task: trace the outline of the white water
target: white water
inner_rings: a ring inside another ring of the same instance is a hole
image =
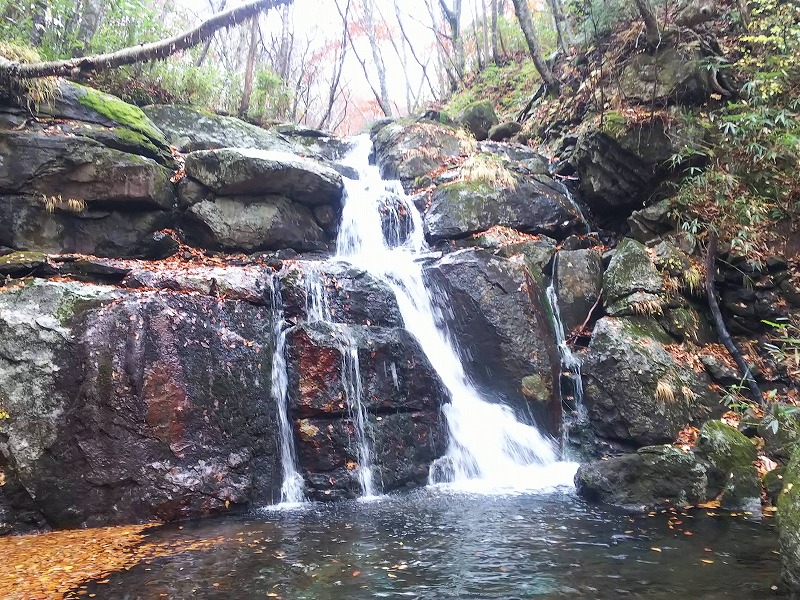
[[[280,291],[280,280],[274,276],[270,281],[273,310],[273,320],[274,350],[271,373],[271,392],[277,406],[279,434],[278,439],[281,458],[283,481],[281,489],[281,504],[293,505],[304,501],[304,480],[297,468],[296,453],[293,434],[288,414],[288,376],[286,360],[286,331],[287,325],[284,318],[283,302]]]
[[[449,391],[452,401],[444,407],[449,433],[449,446],[445,456],[432,466],[430,482],[472,491],[493,492],[539,489],[571,484],[576,465],[558,462],[554,441],[543,436],[535,427],[519,422],[509,408],[482,397],[465,372],[442,315],[435,311],[431,292],[425,283],[421,261],[432,255],[425,242],[421,216],[403,191],[399,183],[381,180],[377,167],[367,165],[371,146],[367,135],[356,139],[356,147],[343,162],[359,171],[361,178],[357,180],[346,179],[346,198],[337,245],[337,257],[365,270],[388,284],[394,292],[406,327],[418,340],[427,357]],[[388,202],[401,202],[402,210],[395,211],[390,221],[403,229],[384,236],[380,208]]]

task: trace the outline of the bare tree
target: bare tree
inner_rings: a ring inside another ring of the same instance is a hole
[[[328,90],[327,106],[317,126],[319,128],[324,128],[329,126],[337,99],[341,92],[341,78],[344,67],[344,63],[346,56],[348,37],[348,33],[346,25],[349,19],[351,4],[351,0],[347,0],[343,15],[343,21],[342,38],[336,50],[333,72]]]
[[[250,100],[252,93],[255,68],[257,46],[259,38],[258,34],[259,26],[259,20],[257,15],[252,18],[250,32],[250,38],[244,78],[243,91],[238,113],[240,117],[245,117],[249,110]]]
[[[500,55],[498,49],[498,0],[491,0],[491,37],[492,55],[494,63],[499,66],[500,62]]]
[[[463,81],[465,70],[465,59],[463,39],[461,28],[462,6],[462,0],[453,0],[453,6],[451,9],[445,0],[439,0],[439,5],[450,32],[449,36],[452,46],[454,57],[454,64],[459,80]]]
[[[76,76],[96,71],[143,62],[161,59],[196,45],[210,38],[216,31],[236,25],[264,11],[281,5],[290,4],[293,0],[254,0],[219,13],[211,17],[196,27],[175,36],[160,41],[138,45],[110,53],[64,60],[32,63],[24,63],[0,58],[0,81],[13,77],[22,79],[51,76]]]
[[[654,14],[649,4],[648,0],[634,0],[638,10],[645,24],[647,39],[648,43],[652,46],[657,46],[661,39],[661,32]]]
[[[200,67],[205,60],[210,49],[210,47],[213,41],[213,35],[206,40],[196,61],[195,64],[196,67]],[[220,5],[218,9],[214,6],[213,0],[209,0],[209,4],[213,13],[220,12],[224,10],[226,6],[227,0],[221,0]]]
[[[550,8],[557,36],[557,42],[559,47],[565,55],[568,51],[568,37],[568,24],[565,17],[561,0],[548,0],[548,4]]]
[[[549,92],[556,95],[559,93],[559,84],[545,60],[542,54],[539,42],[535,32],[532,19],[528,5],[527,0],[513,0],[515,12],[527,43],[534,64]]]

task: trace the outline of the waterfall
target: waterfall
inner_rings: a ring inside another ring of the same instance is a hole
[[[346,197],[337,244],[337,258],[363,269],[384,282],[393,290],[406,327],[417,339],[430,362],[449,392],[452,401],[443,408],[449,432],[449,444],[446,454],[431,467],[430,482],[477,491],[498,491],[516,489],[533,489],[571,484],[575,466],[558,462],[555,444],[534,427],[517,421],[511,409],[482,397],[466,373],[447,327],[446,319],[433,306],[447,304],[431,294],[442,294],[426,285],[422,262],[433,255],[425,242],[421,215],[397,182],[381,180],[377,167],[369,166],[370,142],[368,136],[361,136],[344,162],[359,171],[359,180],[345,179]],[[387,219],[381,217],[390,211]]]
[[[294,437],[288,413],[288,376],[286,358],[286,334],[287,324],[284,318],[283,302],[280,290],[280,281],[276,275],[269,279],[272,304],[272,310],[274,342],[274,349],[271,373],[271,392],[277,406],[278,423],[279,433],[278,438],[281,462],[283,481],[281,489],[281,502],[290,504],[302,502],[304,498],[304,483],[302,475],[298,472]]]
[[[358,466],[357,473],[362,496],[367,498],[376,496],[373,472],[373,466],[369,428],[363,390],[357,343],[348,334],[348,330],[343,327],[336,330],[336,342],[342,357],[341,378],[347,404],[348,413],[353,424],[354,436],[353,440]],[[302,283],[305,295],[306,322],[319,322],[334,323],[322,274],[313,264],[305,262],[302,275]]]
[[[546,290],[546,295],[552,312],[554,332],[559,353],[562,372],[569,373],[568,377],[571,383],[572,393],[572,399],[565,395],[563,387],[563,381],[559,381],[559,390],[562,406],[567,411],[574,411],[578,422],[584,421],[587,415],[583,399],[583,384],[581,370],[581,361],[572,351],[567,341],[555,284],[557,278],[558,260],[557,254],[553,263],[553,271],[551,283]],[[565,418],[562,424],[562,448],[567,449],[567,441],[569,420]]]

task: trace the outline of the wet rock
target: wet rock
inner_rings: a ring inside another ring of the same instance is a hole
[[[457,122],[469,130],[478,141],[482,141],[487,139],[492,128],[498,125],[499,121],[496,115],[491,102],[487,100],[482,100],[468,105],[457,118]]]
[[[47,256],[41,253],[33,252],[15,252],[0,257],[0,275],[9,275],[17,277],[28,276],[39,271],[48,264]]]
[[[185,166],[187,175],[214,191],[216,195],[258,196],[279,194],[295,202],[309,206],[326,205],[339,206],[342,200],[343,186],[341,175],[334,170],[316,161],[281,152],[233,148],[226,148],[218,150],[198,151],[187,155]]]
[[[358,483],[359,453],[355,441],[355,395],[360,391],[367,421],[367,434],[374,443],[373,461],[380,488],[383,492],[426,482],[430,463],[444,453],[444,437],[440,409],[447,398],[443,386],[413,337],[403,329],[388,329],[317,322],[299,326],[287,332],[287,358],[289,378],[289,404],[297,433],[299,461],[306,477],[307,491],[311,497],[324,500],[358,495],[361,491]]]
[[[544,156],[525,145],[516,143],[499,143],[491,141],[486,141],[478,143],[478,149],[482,152],[496,155],[509,161],[524,169],[528,174],[535,175],[547,175],[550,173],[549,168],[549,160]]]
[[[559,310],[565,331],[569,333],[584,324],[589,318],[590,314],[595,306],[603,288],[603,273],[602,254],[596,250],[563,250],[558,253],[555,268],[554,283],[559,305]]]
[[[753,442],[736,429],[720,421],[712,420],[703,425],[698,436],[697,445],[703,452],[713,466],[723,475],[725,483],[720,498],[721,506],[731,509],[759,509],[761,488],[759,477],[754,466],[758,453]]]
[[[465,139],[465,135],[448,126],[430,121],[412,121],[402,120],[388,122],[378,128],[374,128],[371,134],[377,164],[383,177],[389,179],[399,179],[407,192],[421,185],[419,179],[443,165],[447,159],[459,156],[474,149],[474,141]]]
[[[662,288],[662,278],[646,251],[644,246],[629,238],[625,238],[618,246],[603,279],[604,305],[607,313],[614,316],[631,315],[654,315],[662,312],[664,303],[660,295]]]
[[[0,396],[10,418],[0,422],[3,438],[0,450],[50,526],[71,527],[150,520],[196,517],[255,502],[268,503],[276,497],[281,477],[275,438],[276,422],[274,406],[269,400],[272,319],[268,309],[244,303],[186,294],[123,291],[105,286],[37,281],[28,286],[0,293]]]
[[[513,228],[526,233],[542,233],[556,236],[572,231],[580,226],[579,215],[566,196],[552,183],[531,178],[522,178],[512,187],[500,187],[481,182],[477,183],[461,181],[440,185],[433,192],[429,208],[423,217],[428,240],[434,242],[444,239],[458,239],[499,225]]]
[[[184,215],[184,229],[190,241],[202,247],[221,250],[251,252],[259,250],[274,250],[289,248],[300,251],[324,250],[330,240],[316,221],[308,207],[291,201],[284,197],[274,195],[256,197],[217,197],[212,200],[204,200],[190,207]]]
[[[544,272],[556,253],[557,241],[544,235],[539,235],[533,240],[522,242],[518,242],[504,245],[498,249],[497,254],[503,257],[509,258],[516,255],[522,255],[530,272],[535,273]]]
[[[99,210],[87,210],[77,213],[67,210],[57,209],[52,213],[47,210],[39,196],[6,196],[0,195],[0,243],[14,248],[27,248],[46,253],[76,253],[119,258],[162,258],[171,254],[175,246],[156,233],[174,224],[172,214],[165,211],[123,212]]]
[[[94,207],[128,210],[153,209],[170,209],[175,201],[170,170],[147,158],[108,148],[98,142],[84,138],[42,134],[38,133],[0,131],[0,194],[38,194],[59,199],[58,204],[74,201]]]
[[[556,431],[560,413],[554,389],[554,371],[559,363],[548,318],[541,301],[543,291],[537,281],[542,277],[527,266],[522,256],[505,259],[480,250],[462,250],[447,255],[427,270],[426,274],[434,286],[440,286],[449,299],[448,306],[438,307],[448,316],[450,331],[459,349],[465,368],[488,399],[500,401],[512,406],[519,417],[529,423],[531,412],[539,423],[550,431]],[[523,380],[530,376],[536,377],[540,384],[533,386],[524,384]],[[525,395],[532,390],[536,395]]]
[[[279,133],[261,128],[233,117],[217,115],[185,105],[152,105],[142,108],[143,112],[163,131],[171,144],[183,153],[222,148],[252,148],[285,152],[292,152],[297,149]]]
[[[669,216],[670,208],[669,200],[665,199],[652,205],[638,211],[634,211],[628,219],[628,223],[630,228],[630,236],[643,244],[653,241],[668,232],[674,230],[674,224]]]
[[[662,506],[668,504],[679,505],[700,503],[716,498],[725,482],[724,477],[701,453],[684,451],[671,445],[642,447],[636,453],[619,456],[582,465],[577,472],[575,479],[578,494],[593,502],[639,508]]]
[[[329,312],[330,320],[337,323],[383,327],[403,327],[403,321],[394,294],[388,286],[365,271],[343,262],[328,261],[320,263],[298,261],[294,266],[286,269],[280,274],[282,295],[287,318],[294,319],[307,320],[309,303],[313,301],[309,296],[310,280],[316,277]]]
[[[271,306],[270,294],[271,296],[270,279],[274,276],[271,270],[260,267],[239,267],[230,265],[223,267],[171,267],[163,266],[156,270],[134,265],[128,271],[121,285],[131,288],[143,288],[200,293],[204,295],[248,302],[257,305]]]
[[[696,372],[689,367],[681,365],[664,347],[673,341],[653,322],[641,317],[605,317],[596,324],[582,367],[585,390],[584,395],[592,429],[598,438],[596,448],[610,451],[635,448],[672,441],[682,427],[688,423],[699,423],[722,411],[718,396],[709,387],[710,381],[704,372]]]

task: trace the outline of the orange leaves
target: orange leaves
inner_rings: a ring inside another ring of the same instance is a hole
[[[147,540],[147,532],[154,524],[66,531],[35,535],[0,538],[0,554],[3,558],[4,575],[0,582],[0,597],[7,599],[61,600],[67,594],[91,581],[101,584],[109,583],[107,576],[115,572],[129,569],[140,563],[179,552],[203,550],[220,542],[218,538],[197,541],[189,539],[170,542],[151,542]]]
[[[695,427],[686,424],[679,432],[674,443],[673,444],[681,449],[685,452],[689,452],[692,446],[696,445],[697,439],[700,431]]]

